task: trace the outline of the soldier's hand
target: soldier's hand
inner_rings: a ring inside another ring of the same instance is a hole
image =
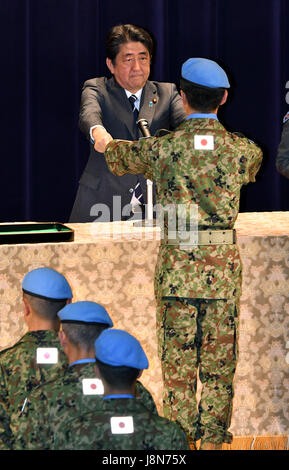
[[[108,143],[112,140],[113,140],[112,136],[102,127],[95,127],[92,132],[92,136],[94,140],[94,149],[98,152],[103,154]]]

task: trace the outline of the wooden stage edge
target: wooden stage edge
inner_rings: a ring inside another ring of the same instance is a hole
[[[240,451],[242,450],[246,451],[251,450],[257,450],[261,451],[266,450],[277,451],[285,451],[289,449],[289,435],[282,435],[278,436],[238,436],[234,437],[231,444],[223,444],[221,451],[225,451],[227,450],[231,451],[236,450]],[[199,440],[197,443],[197,448],[199,451],[200,442]]]

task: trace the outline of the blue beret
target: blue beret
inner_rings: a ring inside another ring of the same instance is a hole
[[[43,298],[53,300],[64,300],[71,299],[73,296],[72,291],[69,284],[63,275],[56,271],[50,268],[42,267],[44,268],[38,268],[31,271],[25,276],[22,283],[22,287],[23,291],[29,294]]]
[[[106,364],[113,366],[123,366],[130,367],[142,370],[143,369],[147,369],[149,365],[146,355],[141,345],[137,339],[125,331],[116,329],[112,329],[110,330],[106,330],[102,332],[95,342],[95,355],[98,360]]]
[[[71,303],[62,308],[57,314],[61,322],[71,322],[94,323],[98,323],[105,324],[111,327],[113,326],[113,323],[105,308],[101,305],[97,303],[89,301],[78,301],[80,302]]]
[[[211,60],[203,58],[190,58],[184,63],[182,67],[181,76],[185,79],[195,84],[206,87],[213,88],[230,88],[229,80],[224,70],[215,62]]]

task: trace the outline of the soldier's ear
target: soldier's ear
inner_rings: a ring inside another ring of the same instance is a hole
[[[186,95],[183,91],[184,90],[180,90],[180,95],[181,93],[183,107],[186,113],[189,114],[191,113],[190,108]]]
[[[27,317],[31,312],[31,308],[29,302],[25,296],[24,295],[22,299],[23,303],[24,311],[24,316]]]
[[[220,103],[220,106],[224,104],[227,100],[228,96],[228,91],[225,89],[223,97]]]
[[[99,369],[97,365],[95,365],[95,370],[96,378],[102,379],[101,378],[101,377]]]
[[[183,105],[187,105],[187,99],[185,94],[181,88],[180,93],[182,98],[183,104]]]
[[[139,372],[137,378],[138,380],[140,378],[143,372],[143,370],[139,370]]]
[[[58,335],[60,343],[63,349],[67,346],[67,342],[65,333],[62,329],[61,326],[62,326],[60,323],[60,328],[58,332]]]

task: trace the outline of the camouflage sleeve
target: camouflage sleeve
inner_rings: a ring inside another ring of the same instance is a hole
[[[3,368],[1,364],[0,371],[0,450],[6,450],[12,448],[12,441],[13,435],[10,426],[10,419],[7,407],[8,407],[7,396],[7,392],[5,384],[5,376]]]
[[[136,174],[142,173],[147,179],[153,179],[153,163],[155,158],[156,160],[158,153],[158,138],[150,137],[131,142],[130,141],[112,140],[107,146],[104,154],[109,168],[112,173],[119,176],[129,173]]]
[[[51,441],[52,437],[51,433],[50,424],[47,411],[47,405],[45,397],[39,390],[32,392],[28,399],[25,407],[18,421],[17,431],[14,437],[15,437],[14,450],[49,450],[51,447]]]
[[[0,401],[0,450],[11,450],[13,447],[13,435],[10,426],[10,421],[9,416],[6,410],[4,403]]]
[[[170,450],[190,450],[190,445],[189,445],[187,437],[184,431],[175,423],[171,422],[170,425],[173,425],[172,428],[175,427],[172,431],[172,436],[171,440],[172,444]]]
[[[242,171],[244,175],[243,183],[245,184],[256,181],[256,175],[258,172],[262,163],[263,153],[260,147],[258,146],[252,141],[245,138],[246,139],[242,139],[246,147],[243,150],[242,145],[240,149],[243,154],[240,160],[241,164],[243,167]]]
[[[147,429],[151,434],[151,448],[155,450],[190,450],[190,448],[187,437],[185,433],[181,427],[176,423],[169,420],[165,418],[154,419],[154,427],[150,428],[147,422]]]
[[[158,412],[153,398],[149,391],[146,389],[140,381],[136,381],[136,399],[140,401],[145,407],[147,409],[150,411],[154,414],[158,415]]]
[[[280,143],[278,147],[277,155],[276,160],[276,167],[279,172],[284,176],[288,178],[289,178],[289,119],[284,125],[283,127],[281,139]]]

